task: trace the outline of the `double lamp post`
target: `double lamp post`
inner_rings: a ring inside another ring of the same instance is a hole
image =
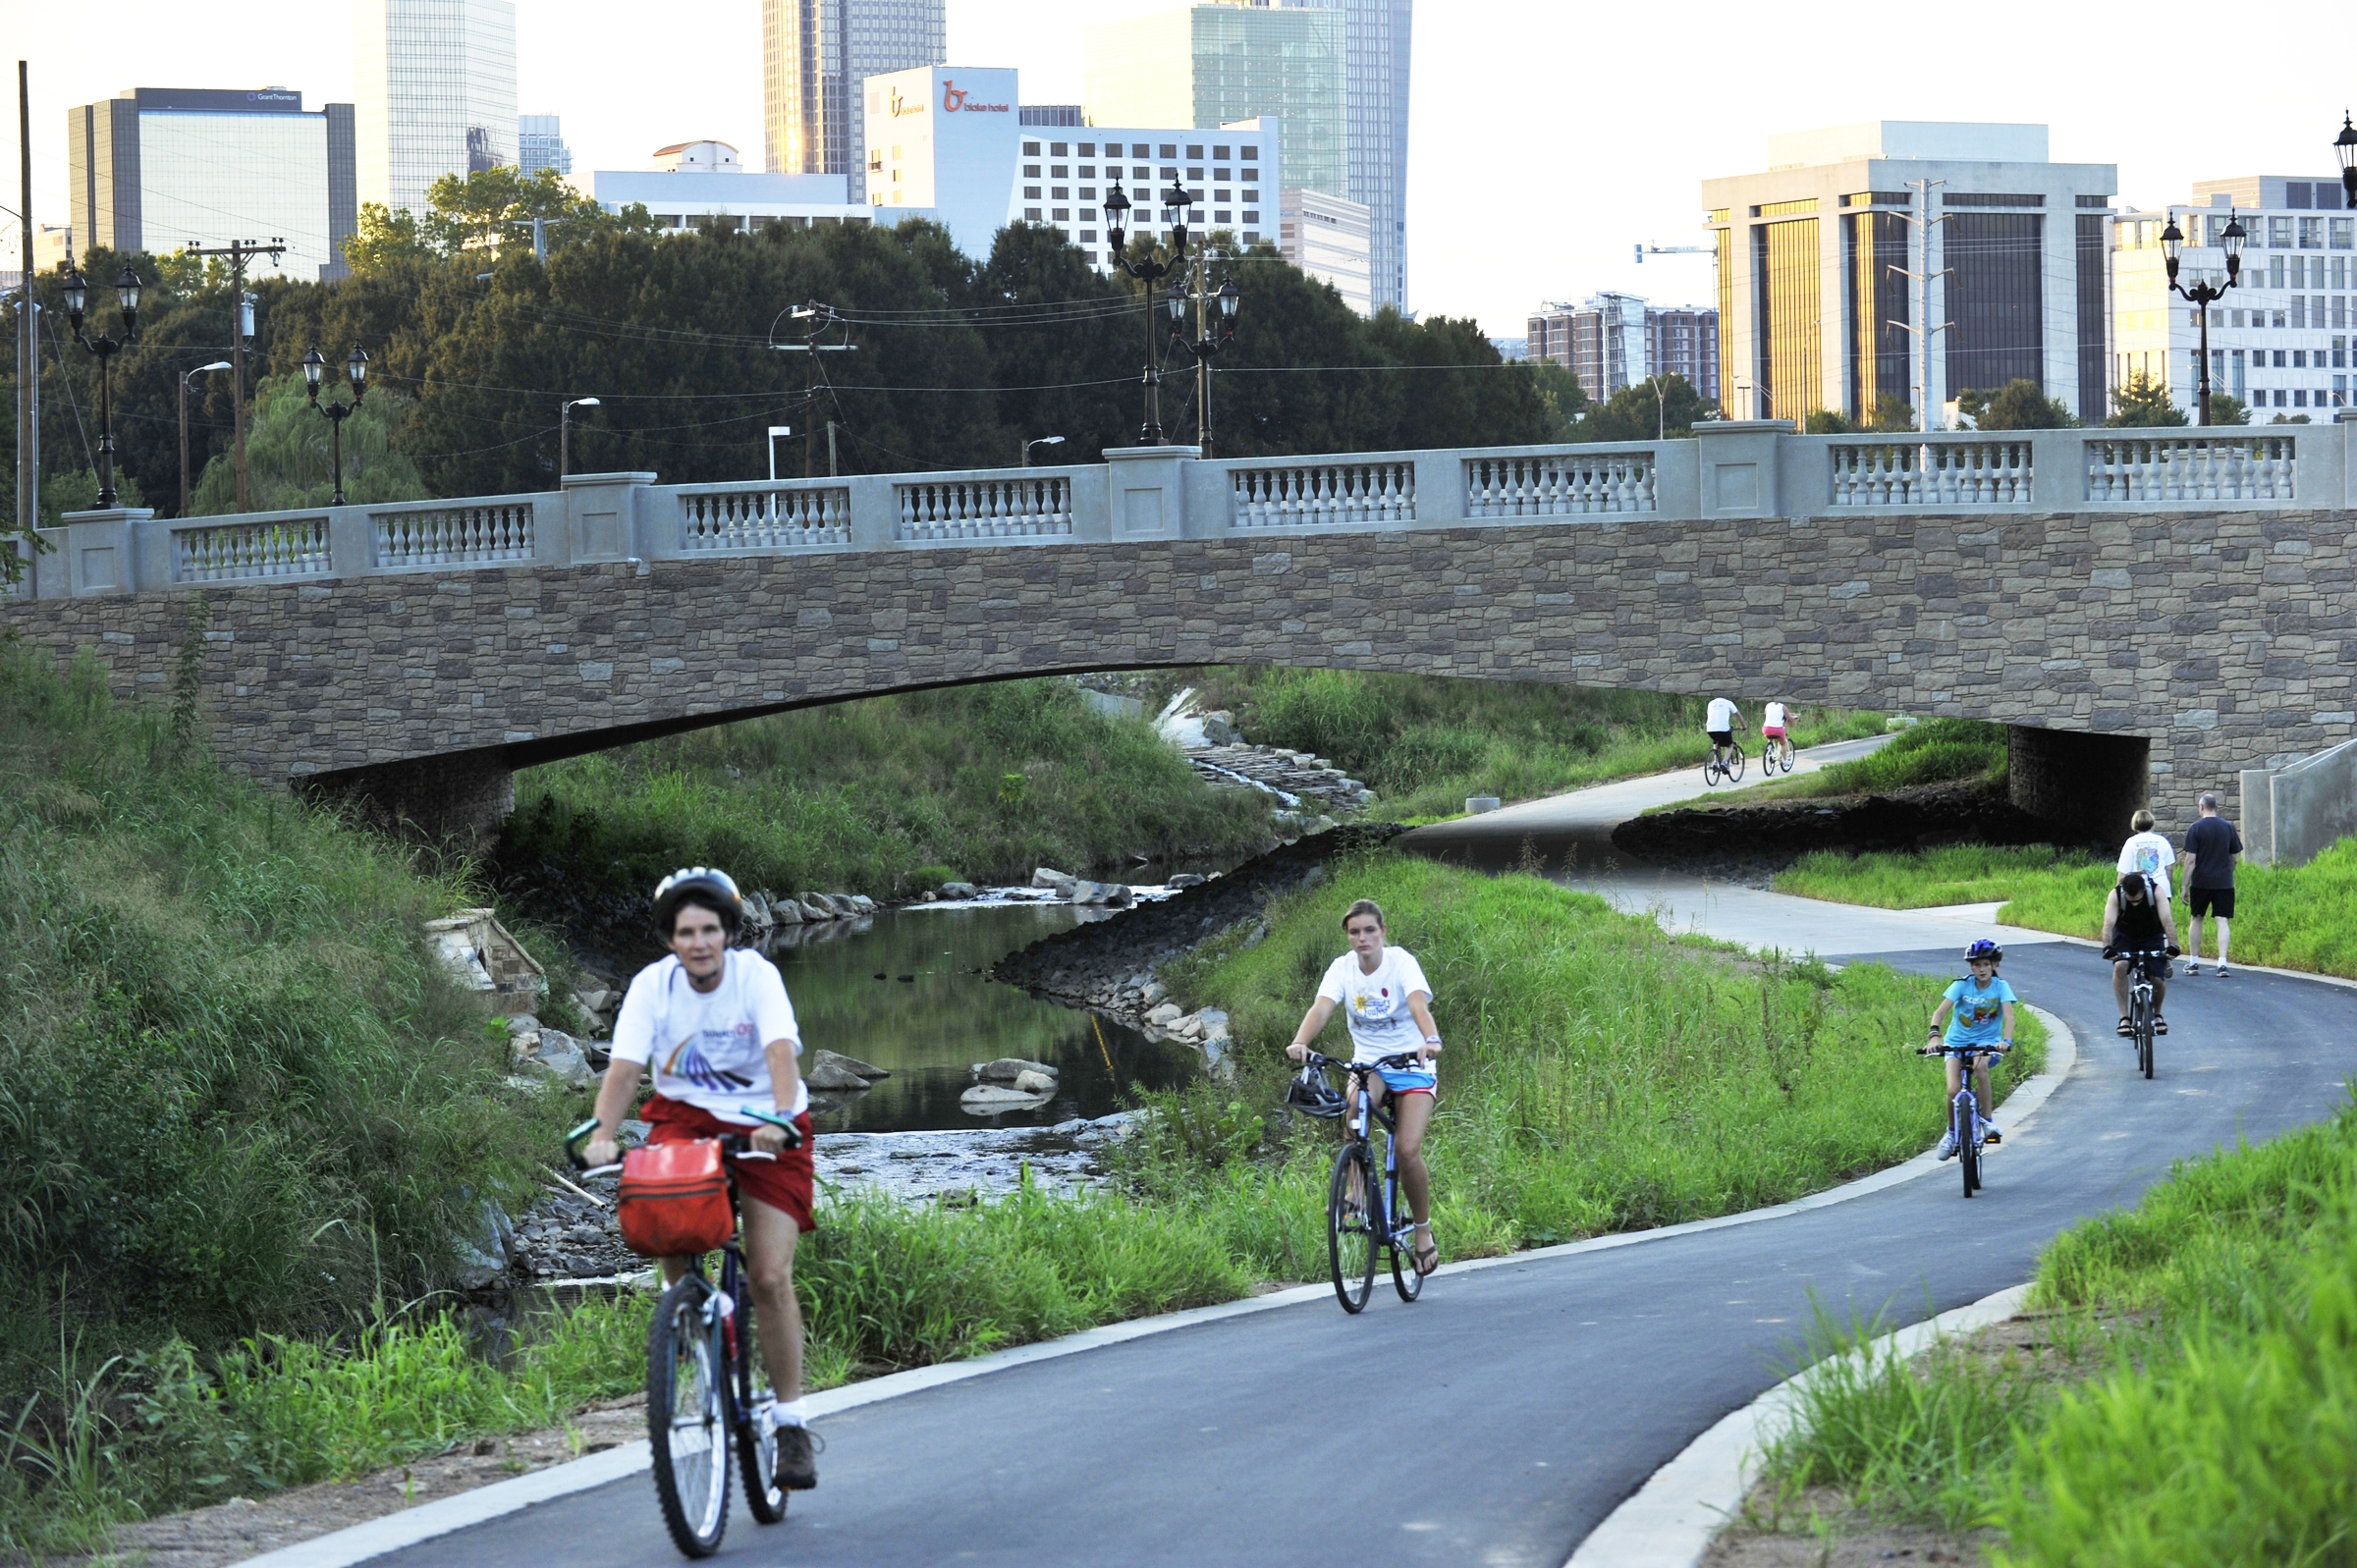
[[[111,358],[137,341],[137,318],[142,284],[137,275],[126,266],[115,283],[122,319],[123,337],[119,340],[103,334],[92,340],[83,330],[88,286],[78,268],[70,269],[62,289],[72,334],[84,349],[98,358],[100,369],[100,443],[96,454],[99,483],[96,506],[101,512],[115,508],[118,500],[115,472],[116,452],[111,423]]]
[[[2190,289],[2180,279],[2180,255],[2186,238],[2172,216],[2160,237],[2169,288],[2195,305],[2200,334],[2197,355],[2198,426],[2211,425],[2212,375],[2209,343],[2209,307],[2239,284],[2242,252],[2248,234],[2230,211],[2227,224],[2218,237],[2226,260],[2222,275],[2213,269],[2197,269],[2191,276]]]
[[[1209,361],[1233,343],[1239,294],[1232,279],[1216,296],[1221,322],[1216,335],[1207,318],[1206,296],[1196,291],[1198,338],[1185,338],[1183,315],[1188,293],[1176,276],[1186,268],[1187,225],[1193,195],[1174,179],[1172,186],[1161,194],[1164,221],[1170,226],[1167,243],[1159,255],[1150,242],[1141,254],[1131,255],[1126,247],[1128,217],[1134,206],[1117,180],[1103,203],[1112,255],[1124,272],[1147,286],[1147,354],[1142,376],[1144,417],[1140,429],[1140,446],[1170,445],[1161,421],[1157,330],[1151,308],[1153,286],[1166,277],[1174,278],[1166,297],[1174,342],[1194,359],[1198,373],[1198,441],[1204,456],[1210,456],[1212,440],[1209,411]]]
[[[346,364],[353,399],[349,404],[321,403],[320,395],[326,360],[315,344],[301,362],[307,382],[310,408],[330,420],[333,455],[333,496],[330,505],[342,507],[347,504],[341,459],[341,424],[356,410],[363,397],[369,356],[356,344],[348,356]]]

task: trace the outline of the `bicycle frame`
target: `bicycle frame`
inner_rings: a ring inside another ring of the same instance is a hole
[[[1413,1216],[1403,1223],[1398,1220],[1400,1208],[1396,1149],[1397,1120],[1389,1101],[1379,1106],[1374,1104],[1367,1080],[1374,1072],[1372,1067],[1349,1074],[1355,1089],[1355,1109],[1359,1131],[1350,1133],[1345,1115],[1345,1139],[1367,1148],[1372,1164],[1374,1123],[1379,1119],[1383,1130],[1382,1181],[1377,1191],[1370,1193],[1371,1220],[1378,1237],[1392,1249],[1412,1248]]]
[[[2004,1051],[1986,1045],[1954,1045],[1944,1043],[1923,1049],[1922,1054],[1960,1059],[1959,1084],[1950,1101],[1949,1134],[1956,1139],[1955,1155],[1961,1170],[1965,1197],[1969,1200],[1983,1185],[1981,1162],[1985,1158],[1984,1129],[1994,1110],[1994,1082],[1990,1090],[1992,1103],[1985,1112],[1980,1107],[1974,1085],[1975,1058],[1986,1057],[1992,1075]]]
[[[2137,1053],[2139,1069],[2148,1080],[2154,1076],[2156,1049],[2155,1042],[2155,1020],[2158,1014],[2156,987],[2147,967],[2152,959],[2167,960],[2170,955],[2165,949],[2119,951],[2114,961],[2129,963],[2129,994],[2131,1037]]]

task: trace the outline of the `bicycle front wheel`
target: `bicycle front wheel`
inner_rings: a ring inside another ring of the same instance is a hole
[[[716,1552],[726,1529],[730,1484],[730,1432],[724,1408],[723,1379],[726,1375],[717,1325],[706,1323],[703,1315],[710,1288],[700,1274],[690,1272],[667,1290],[659,1302],[649,1333],[647,1414],[654,1479],[664,1521],[679,1550],[694,1559]]]
[[[1956,1109],[1951,1117],[1957,1137],[1957,1158],[1961,1173],[1964,1198],[1971,1199],[1982,1184],[1980,1177],[1980,1147],[1977,1135],[1977,1116],[1970,1100],[1959,1098]]]
[[[1425,1276],[1417,1272],[1414,1263],[1413,1223],[1402,1221],[1402,1200],[1396,1171],[1387,1182],[1389,1193],[1388,1214],[1394,1231],[1388,1248],[1391,1271],[1397,1294],[1403,1303],[1414,1303],[1419,1297]]]
[[[2139,989],[2132,997],[2132,1011],[2131,1024],[2137,1054],[2139,1070],[2149,1081],[2154,1075],[2154,1051],[2155,1033],[2153,1025],[2154,1008],[2149,991]]]
[[[1330,1189],[1329,1210],[1330,1264],[1338,1300],[1347,1313],[1356,1314],[1364,1308],[1371,1293],[1378,1245],[1372,1211],[1376,1198],[1372,1170],[1365,1144],[1353,1141],[1337,1153]]]
[[[1727,767],[1727,776],[1731,781],[1739,782],[1743,776],[1747,758],[1739,745],[1731,748],[1732,755]]]

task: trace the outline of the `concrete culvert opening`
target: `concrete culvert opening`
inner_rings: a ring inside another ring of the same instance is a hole
[[[2057,840],[2115,843],[2126,838],[2133,814],[2150,800],[2150,742],[2146,737],[2062,730],[2024,726],[2008,726],[2008,797],[2016,807],[2052,826]]]

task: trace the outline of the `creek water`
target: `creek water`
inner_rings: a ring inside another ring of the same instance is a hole
[[[891,1078],[813,1119],[820,1131],[902,1131],[1052,1124],[1072,1118],[1102,1116],[1125,1108],[1130,1090],[1176,1087],[1201,1075],[1201,1057],[1190,1048],[1157,1042],[1108,1018],[1049,1002],[987,976],[999,957],[1107,910],[1025,903],[934,910],[919,908],[881,911],[869,920],[828,927],[787,928],[766,946],[785,979],[807,1052],[827,1049],[891,1070]],[[1042,1061],[1059,1069],[1058,1093],[1039,1108],[981,1117],[961,1109],[959,1096],[974,1082],[971,1066],[1003,1055]]]

